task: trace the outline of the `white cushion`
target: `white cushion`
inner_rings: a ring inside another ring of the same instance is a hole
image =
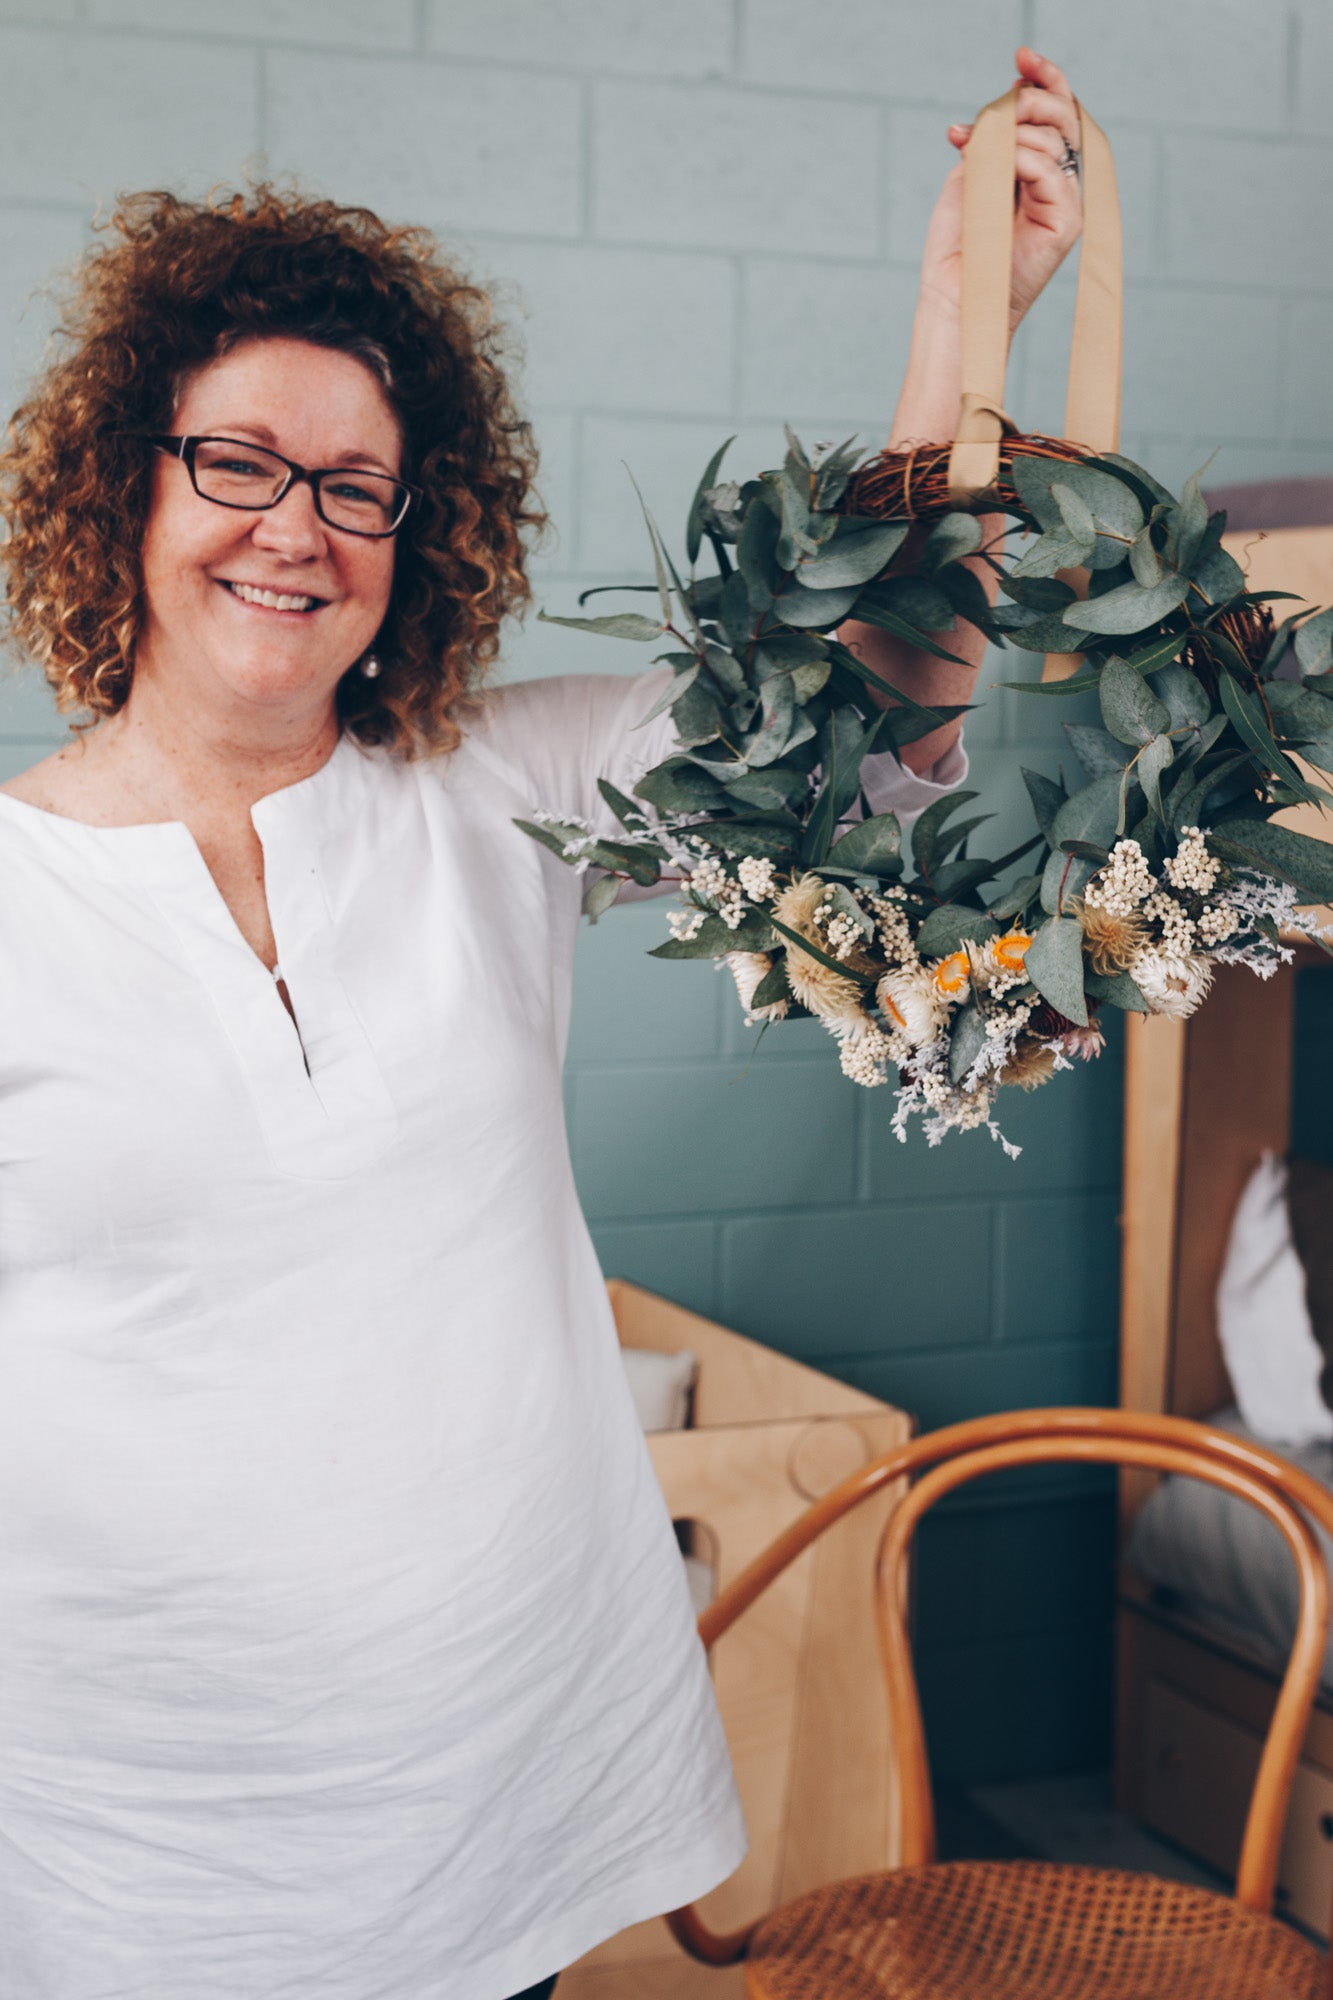
[[[669,1353],[651,1349],[622,1347],[622,1356],[639,1421],[646,1432],[687,1428],[689,1414],[689,1396],[697,1375],[697,1356],[690,1349]]]
[[[1287,1167],[1268,1151],[1255,1168],[1237,1205],[1217,1294],[1219,1338],[1237,1404],[1246,1427],[1254,1436],[1272,1443],[1297,1445],[1333,1438],[1333,1415],[1322,1401],[1318,1383],[1324,1359],[1314,1337],[1306,1301],[1304,1272],[1293,1244],[1286,1199]]]

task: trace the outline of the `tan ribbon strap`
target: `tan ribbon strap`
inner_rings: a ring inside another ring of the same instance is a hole
[[[1084,217],[1064,429],[1065,438],[1102,452],[1118,450],[1122,380],[1123,302],[1121,221],[1113,156],[1106,135],[1080,104]]]
[[[1000,438],[1013,427],[1003,412],[1008,351],[1013,237],[1017,109],[1020,86],[1016,84],[979,113],[964,155],[961,330],[962,398],[949,469],[949,495],[955,505],[968,506],[998,476]],[[1121,230],[1114,166],[1107,136],[1080,105],[1084,217],[1064,435],[1097,451],[1114,450],[1118,443],[1121,384],[1122,309]]]
[[[1014,218],[1017,84],[979,112],[965,151],[961,251],[961,370],[963,393],[949,468],[950,500],[963,507],[995,480],[998,471],[1009,332],[1008,323]]]

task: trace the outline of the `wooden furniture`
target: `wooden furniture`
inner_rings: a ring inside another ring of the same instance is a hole
[[[1222,968],[1206,1004],[1186,1023],[1131,1017],[1127,1040],[1121,1327],[1121,1403],[1129,1410],[1200,1418],[1233,1400],[1216,1331],[1215,1294],[1236,1201],[1263,1149],[1288,1150],[1295,978],[1304,966],[1329,961],[1307,945],[1267,982],[1240,968]],[[1118,1619],[1117,1803],[1226,1875],[1235,1869],[1247,1792],[1277,1684],[1273,1671],[1238,1642],[1191,1622],[1124,1570]],[[1333,602],[1333,525],[1333,481],[1301,481],[1209,495],[1228,510],[1227,548],[1246,567],[1251,588],[1289,589],[1320,605]],[[1328,1935],[1333,1896],[1333,1702],[1321,1696],[1311,1718],[1279,1868],[1278,1896],[1282,1907],[1320,1935]],[[1125,1533],[1154,1482],[1152,1473],[1134,1469],[1121,1477],[1121,1514]],[[1307,805],[1281,815],[1283,822],[1317,838],[1333,838],[1333,816]]]
[[[1185,2000],[1314,2000],[1327,1992],[1324,1959],[1315,1949],[1270,1915],[1279,1846],[1290,1790],[1329,1632],[1330,1580],[1307,1513],[1333,1532],[1333,1496],[1279,1457],[1230,1434],[1179,1419],[1099,1410],[1046,1410],[972,1420],[906,1443],[839,1485],[789,1528],[700,1618],[701,1636],[715,1642],[823,1533],[888,1483],[920,1475],[889,1520],[881,1545],[876,1605],[903,1822],[901,1867],[816,1890],[730,1935],[719,1935],[693,1908],[674,1913],[671,1927],[687,1949],[711,1965],[743,1963],[749,2000],[1062,2000],[1142,2000],[1147,1993]],[[930,1781],[906,1620],[906,1564],[913,1533],[929,1506],[979,1474],[1061,1461],[1112,1463],[1200,1477],[1251,1503],[1280,1531],[1298,1567],[1301,1597],[1297,1634],[1261,1754],[1245,1829],[1235,1899],[1183,1885],[1114,1871],[1032,1862],[936,1863]]]
[[[896,1496],[891,1482],[783,1576],[752,1619],[711,1649],[711,1666],[752,1844],[745,1862],[703,1905],[713,1923],[732,1927],[774,1904],[849,1873],[891,1866],[898,1858],[898,1817],[878,1670],[871,1587],[876,1546]],[[696,1353],[700,1362],[690,1429],[649,1434],[648,1445],[674,1521],[685,1524],[695,1553],[707,1556],[723,1592],[783,1529],[837,1483],[910,1438],[911,1420],[898,1410],[630,1284],[613,1279],[608,1287],[622,1345]],[[738,1974],[710,1972],[684,1956],[659,1918],[610,1940],[561,1976],[560,2000],[681,2000],[739,1992]]]

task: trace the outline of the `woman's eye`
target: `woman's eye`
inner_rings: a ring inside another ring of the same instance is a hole
[[[332,497],[357,504],[378,505],[381,497],[363,485],[349,479],[341,479],[335,482],[329,482],[327,490]]]

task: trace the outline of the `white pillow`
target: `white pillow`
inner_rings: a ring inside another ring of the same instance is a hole
[[[646,1432],[682,1429],[688,1425],[690,1393],[697,1375],[697,1356],[690,1350],[667,1353],[658,1350],[622,1347],[622,1356],[635,1406],[641,1425]]]
[[[1293,1243],[1287,1204],[1286,1163],[1266,1151],[1253,1171],[1237,1205],[1217,1294],[1219,1338],[1237,1404],[1246,1427],[1258,1438],[1272,1443],[1297,1445],[1333,1438],[1333,1414],[1324,1403],[1318,1386],[1324,1358],[1315,1340],[1306,1301],[1304,1272]]]

